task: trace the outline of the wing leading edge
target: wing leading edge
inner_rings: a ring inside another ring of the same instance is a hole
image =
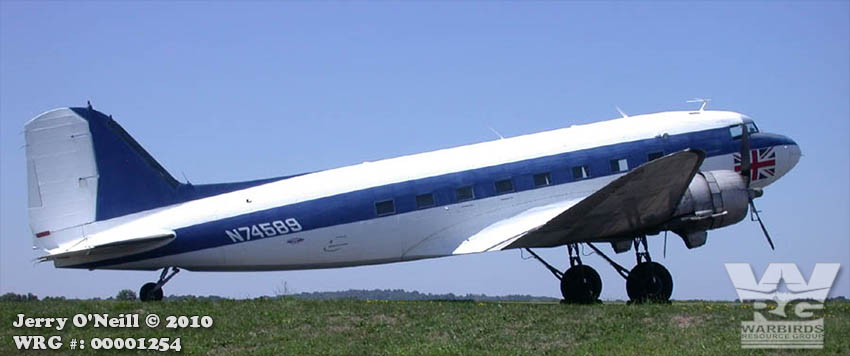
[[[489,226],[460,245],[454,253],[470,253],[505,249],[539,247],[554,247],[574,242],[602,240],[633,236],[657,227],[670,219],[705,157],[704,152],[697,150],[685,150],[643,164],[580,201],[570,201],[532,209]]]

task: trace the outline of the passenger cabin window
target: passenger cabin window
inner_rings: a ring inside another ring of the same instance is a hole
[[[466,186],[457,189],[456,192],[457,201],[460,202],[466,201],[474,199],[474,194],[473,190],[471,186]]]
[[[507,179],[503,180],[497,181],[495,183],[495,189],[497,194],[501,194],[511,192],[514,190],[513,185],[511,179]]]
[[[622,172],[628,171],[628,164],[627,159],[616,159],[610,161],[610,166],[611,170],[613,173]]]
[[[732,137],[732,139],[740,139],[742,135],[742,130],[740,125],[729,126],[730,133]],[[748,122],[745,124],[750,134],[754,133],[758,133],[759,131],[756,125],[752,122]]]
[[[384,200],[386,201],[375,202],[376,212],[378,216],[383,216],[393,214],[395,213],[394,204],[394,200]]]
[[[547,186],[551,184],[551,174],[549,173],[540,173],[542,174],[537,174],[533,176],[534,183],[535,187]]]
[[[652,161],[656,159],[660,158],[664,156],[664,152],[662,151],[658,151],[660,152],[653,152],[648,154],[648,161]]]
[[[432,194],[421,194],[423,195],[418,195],[416,196],[416,200],[417,208],[420,209],[427,208],[435,206],[435,202],[434,195]]]
[[[572,167],[572,172],[574,180],[575,179],[582,179],[587,178],[590,176],[590,172],[588,166],[584,165],[580,166],[578,166]]]

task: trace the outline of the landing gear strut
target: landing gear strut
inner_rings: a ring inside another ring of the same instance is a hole
[[[639,303],[644,302],[668,302],[672,294],[673,283],[671,274],[665,267],[656,262],[652,262],[647,248],[646,237],[644,236],[639,238],[635,239],[634,244],[636,254],[637,264],[630,272],[628,276],[626,285],[628,294],[631,301]],[[640,251],[640,246],[643,246],[643,252]]]
[[[162,272],[157,282],[150,282],[145,284],[140,288],[139,295],[139,299],[142,301],[160,301],[163,297],[163,292],[162,287],[173,277],[180,271],[177,267],[171,267],[171,272],[169,275],[169,267],[165,267]]]

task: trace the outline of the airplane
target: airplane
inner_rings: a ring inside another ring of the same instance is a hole
[[[738,223],[750,212],[758,221],[771,248],[775,247],[753,203],[767,187],[790,171],[802,157],[800,148],[790,137],[761,132],[750,117],[736,112],[705,110],[705,101],[698,110],[661,112],[621,118],[302,174],[243,182],[199,185],[179,182],[111,117],[88,106],[59,108],[40,114],[25,124],[29,219],[34,247],[47,253],[36,260],[53,262],[56,268],[162,270],[157,281],[143,284],[138,295],[143,302],[163,299],[163,286],[182,269],[197,271],[253,271],[319,269],[389,263],[520,248],[539,260],[559,281],[565,303],[597,303],[603,286],[598,272],[581,261],[579,248],[583,243],[604,258],[625,280],[631,302],[669,302],[673,287],[672,275],[664,266],[652,260],[647,247],[647,237],[676,233],[690,250],[705,245],[708,231]],[[531,249],[566,246],[570,267],[561,272]],[[596,246],[608,243],[617,254],[635,250],[636,264],[631,270],[616,263]]]

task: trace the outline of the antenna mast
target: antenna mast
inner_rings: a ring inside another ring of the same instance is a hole
[[[687,103],[701,103],[701,105],[699,109],[699,112],[703,112],[708,103],[712,100],[711,99],[705,98],[693,98],[695,99],[687,100]]]

